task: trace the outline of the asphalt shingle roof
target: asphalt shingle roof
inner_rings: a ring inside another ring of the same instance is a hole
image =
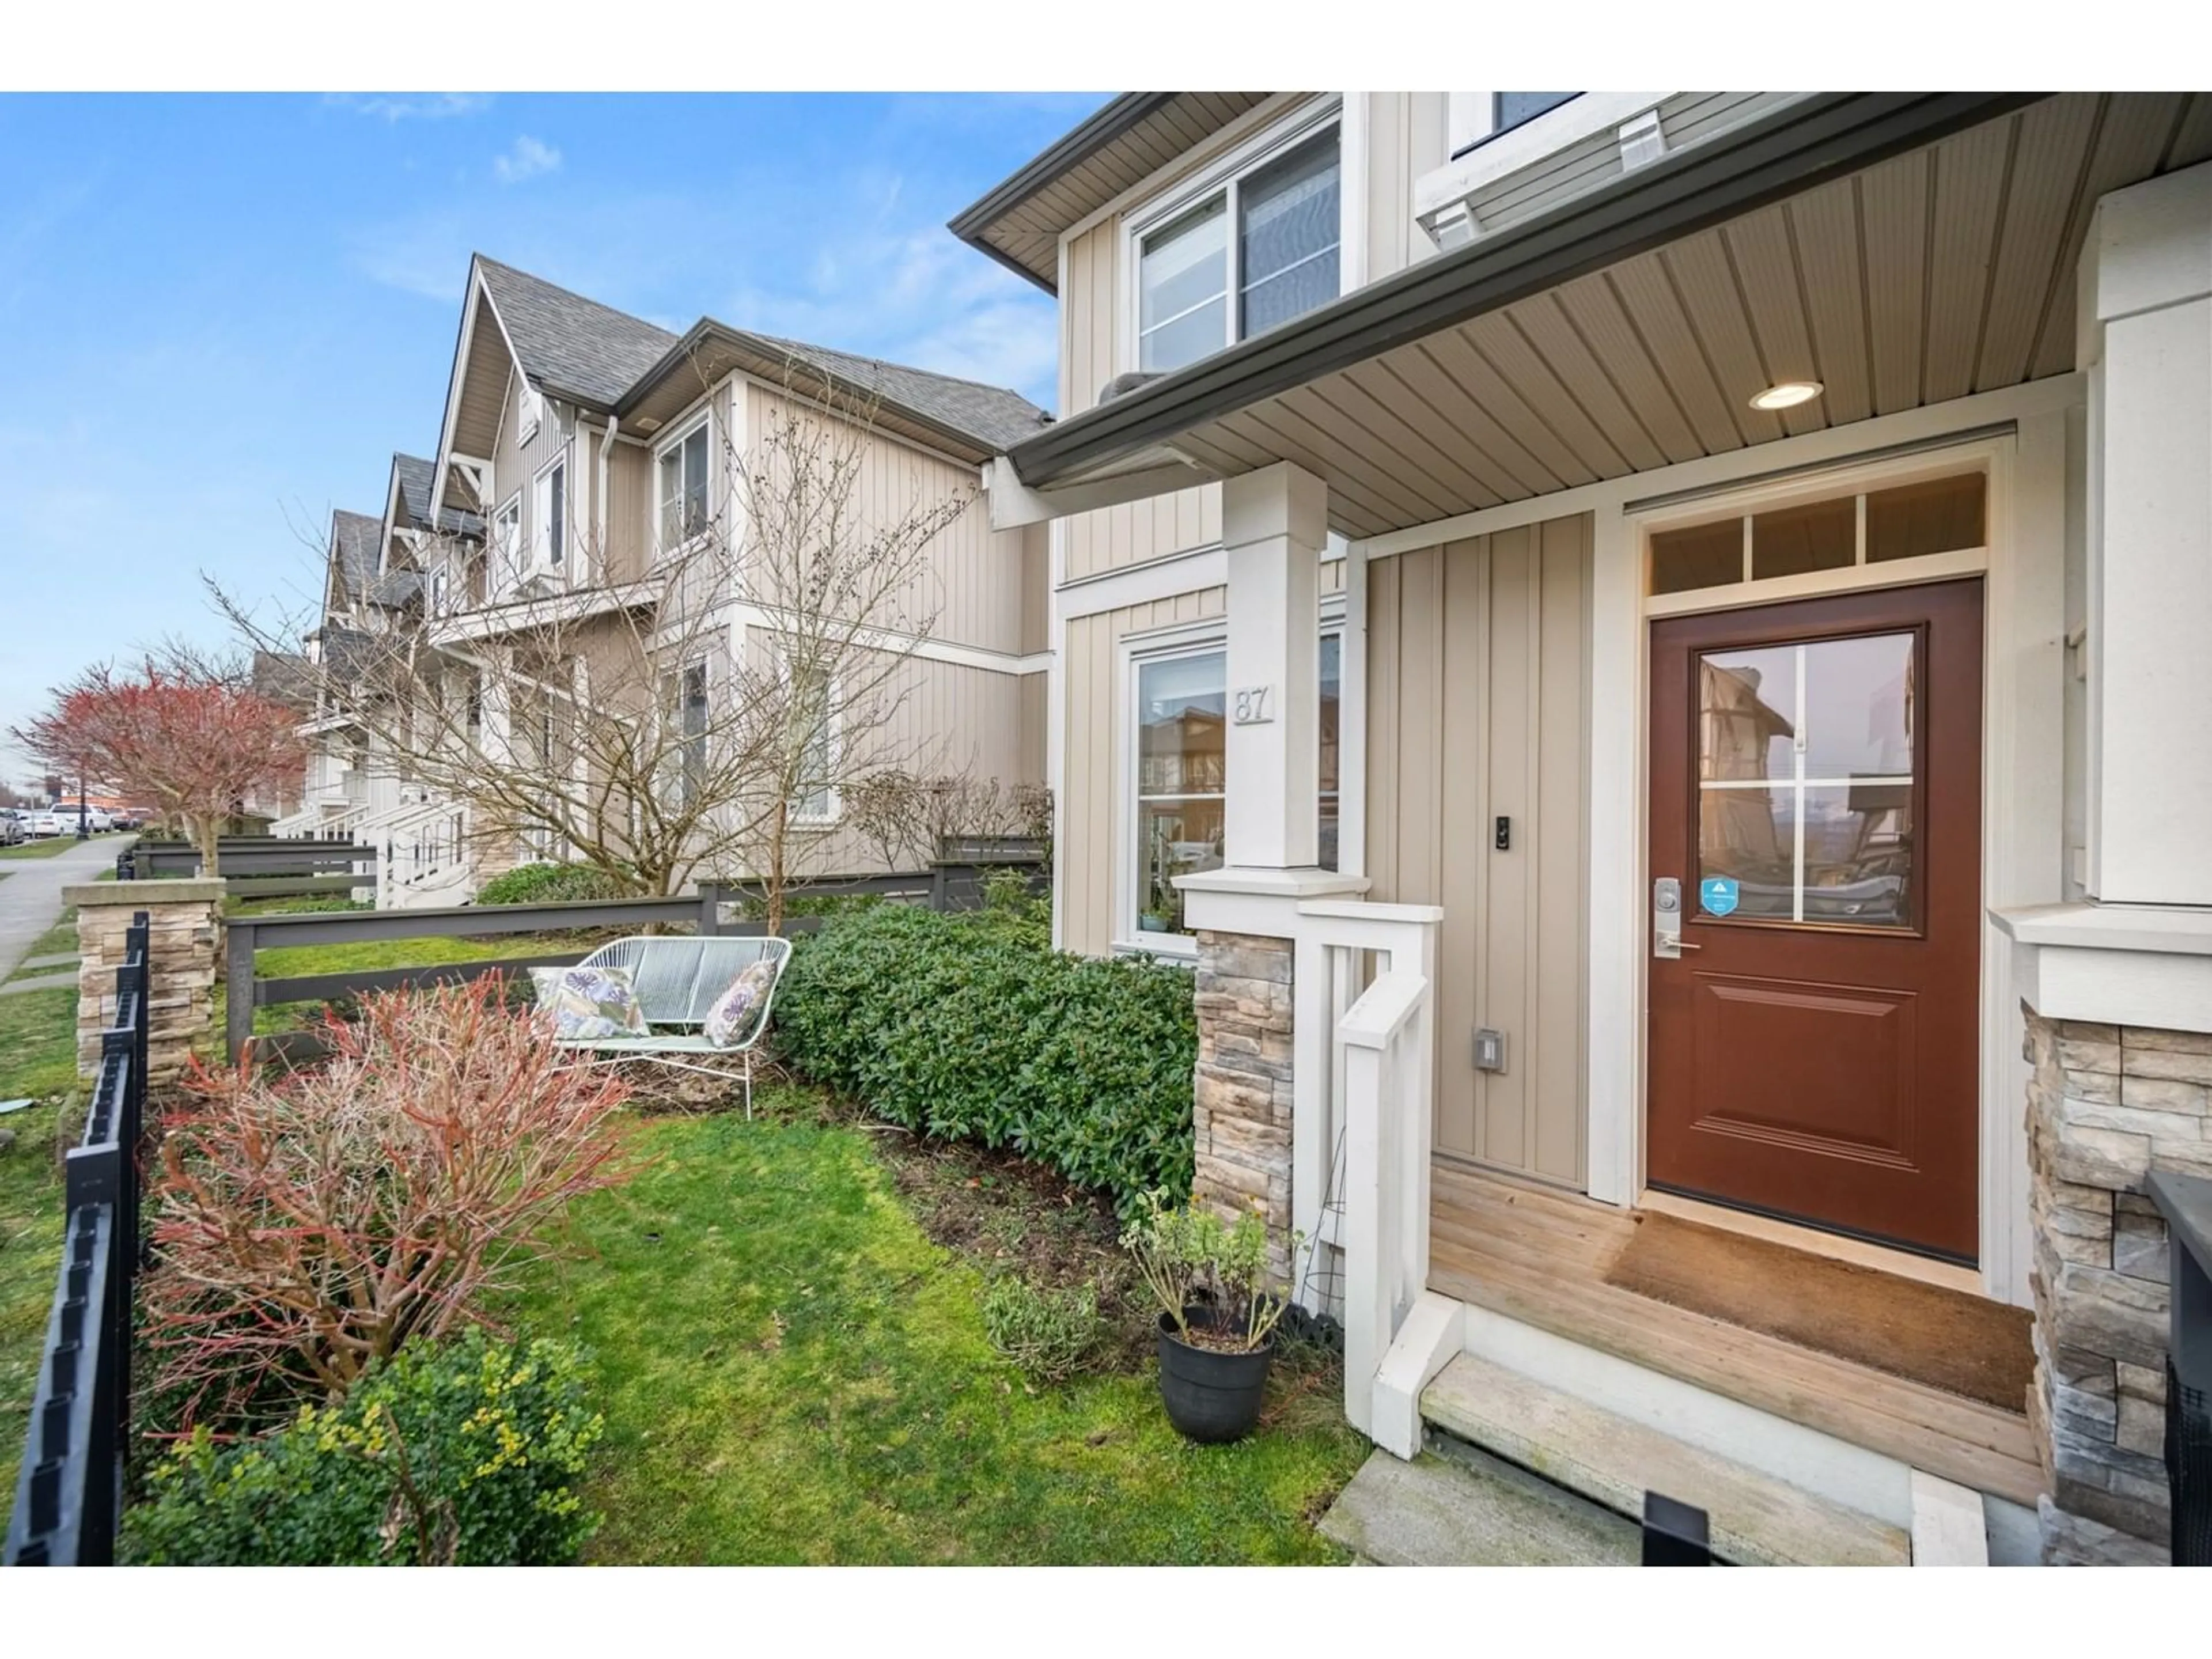
[[[479,255],[483,279],[526,376],[540,386],[610,409],[623,393],[674,345],[678,337],[661,328]]]
[[[331,550],[337,562],[341,579],[350,594],[365,595],[368,585],[374,580],[380,560],[381,519],[342,510],[332,512]]]
[[[679,336],[478,254],[486,285],[526,375],[540,386],[612,409],[678,344]],[[874,394],[997,450],[1036,434],[1051,420],[1047,412],[1011,390],[802,343],[756,335],[763,343],[848,385]],[[423,512],[427,512],[428,468],[425,463]]]
[[[434,480],[434,463],[428,459],[395,453],[392,461],[405,509],[416,527],[427,527],[429,520],[429,507]],[[444,534],[480,534],[483,525],[480,516],[449,506],[441,514],[438,528]]]
[[[1052,419],[1047,412],[1011,390],[877,360],[859,357],[828,348],[762,336],[762,339],[838,380],[900,404],[944,426],[967,434],[996,449],[1005,449],[1040,432]]]

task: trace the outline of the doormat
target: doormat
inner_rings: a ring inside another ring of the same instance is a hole
[[[2029,1310],[1647,1211],[1606,1276],[1613,1286],[2014,1413],[2024,1413],[2033,1365]]]

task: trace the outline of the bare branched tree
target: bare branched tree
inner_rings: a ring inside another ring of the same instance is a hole
[[[424,580],[419,597],[374,627],[325,626],[305,656],[321,724],[353,730],[358,765],[465,805],[474,841],[588,862],[640,893],[674,893],[704,875],[749,882],[778,928],[787,889],[852,854],[854,837],[834,830],[841,804],[863,799],[879,774],[933,764],[933,739],[908,736],[898,718],[914,685],[913,661],[939,615],[933,544],[971,506],[972,495],[890,502],[865,475],[873,410],[856,392],[836,386],[813,398],[789,390],[742,453],[716,428],[724,488],[718,501],[684,494],[669,504],[643,578],[620,586],[544,581],[495,524],[489,537],[422,532],[416,547]],[[297,649],[299,617],[286,635],[210,580],[217,605],[258,647]],[[605,572],[605,550],[588,528],[569,538],[570,571]]]

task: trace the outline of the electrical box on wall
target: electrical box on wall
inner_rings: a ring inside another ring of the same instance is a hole
[[[1474,1033],[1474,1066],[1477,1070],[1502,1073],[1506,1068],[1505,1055],[1505,1039],[1503,1032],[1491,1028],[1480,1028]]]

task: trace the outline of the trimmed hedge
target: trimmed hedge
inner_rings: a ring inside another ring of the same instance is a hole
[[[1051,950],[1047,932],[1020,908],[944,915],[915,907],[887,905],[835,920],[797,947],[775,1000],[776,1046],[794,1067],[893,1122],[934,1136],[1012,1148],[1112,1197],[1119,1212],[1133,1214],[1148,1190],[1190,1191],[1194,1175],[1193,1077],[1197,1046],[1193,980],[1188,969],[1145,962],[1087,959]]]
[[[516,866],[487,881],[474,898],[478,905],[543,904],[625,897],[630,890],[618,877],[599,866],[572,863],[536,862]]]

